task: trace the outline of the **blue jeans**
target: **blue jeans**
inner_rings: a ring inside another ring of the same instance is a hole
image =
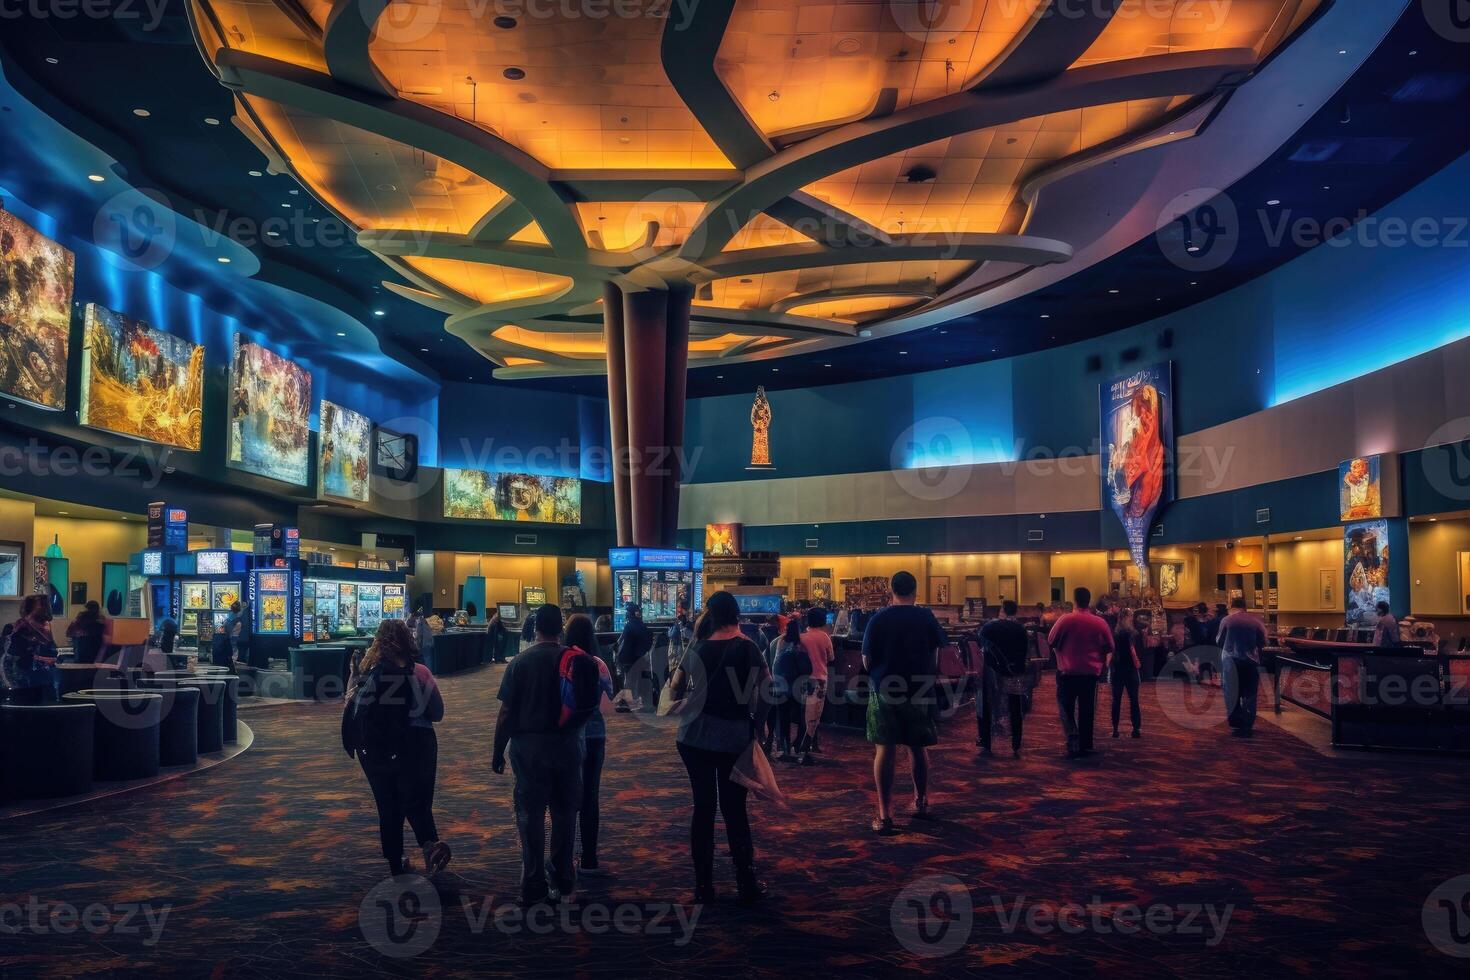
[[[1222,688],[1229,727],[1248,733],[1252,731],[1256,717],[1260,670],[1259,665],[1249,659],[1228,655],[1222,657]]]
[[[508,755],[515,777],[514,810],[522,851],[521,897],[523,901],[539,901],[545,898],[551,883],[563,894],[573,892],[576,882],[576,871],[573,858],[577,821],[583,794],[584,745],[579,733],[518,735],[511,739]],[[548,810],[550,814],[550,852],[548,857],[546,826]]]

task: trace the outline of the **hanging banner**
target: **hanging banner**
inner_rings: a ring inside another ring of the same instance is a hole
[[[1173,466],[1174,438],[1172,423],[1172,365],[1166,362],[1132,371],[1101,386],[1100,393],[1102,498],[1118,517],[1125,530],[1131,556],[1143,582],[1149,582],[1148,537],[1152,523],[1162,507],[1174,498]]]
[[[1373,629],[1378,621],[1377,603],[1390,601],[1389,574],[1390,555],[1388,520],[1379,519],[1349,524],[1344,527],[1344,548],[1345,622],[1347,627],[1357,629]]]

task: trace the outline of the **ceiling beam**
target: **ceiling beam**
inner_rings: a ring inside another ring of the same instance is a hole
[[[334,79],[379,96],[396,97],[396,89],[377,69],[370,55],[369,44],[379,18],[392,0],[333,0],[322,39],[323,51],[328,71]]]
[[[1067,261],[1073,255],[1071,246],[1063,242],[1039,237],[982,233],[914,234],[892,236],[892,244],[832,249],[813,243],[745,249],[722,253],[705,259],[700,266],[715,279],[868,263],[915,261],[999,261],[1041,265]]]
[[[961,92],[916,105],[881,120],[864,121],[835,129],[782,152],[748,170],[745,183],[708,205],[680,251],[680,257],[699,264],[721,252],[745,225],[776,202],[810,184],[838,172],[944,138],[1057,112],[1142,99],[1209,92],[1249,73],[1256,60],[1250,49],[1228,49],[1219,51],[1193,51],[1120,61],[1070,70],[1051,82],[1017,90]]]
[[[378,96],[339,82],[327,74],[240,50],[223,49],[215,57],[225,85],[249,94],[340,122],[452,161],[500,188],[524,205],[558,254],[573,260],[586,257],[587,245],[569,202],[549,184],[550,170],[528,154],[490,132],[458,118],[408,100]]]
[[[853,299],[889,297],[923,300],[934,299],[938,294],[937,288],[932,282],[921,285],[901,285],[889,286],[867,285],[815,290],[786,297],[771,305],[771,311],[777,313],[786,313],[795,308],[823,303]]]
[[[667,17],[661,40],[661,58],[665,73],[676,92],[700,125],[730,162],[742,170],[770,157],[775,150],[724,83],[715,68],[715,60],[737,0],[702,0],[675,9]]]
[[[975,92],[1041,83],[1064,73],[1089,49],[1112,20],[1123,0],[1096,0],[1089,4],[1074,4],[1067,0],[1051,0],[1048,4],[1038,7],[1027,30],[1018,35],[973,87]]]

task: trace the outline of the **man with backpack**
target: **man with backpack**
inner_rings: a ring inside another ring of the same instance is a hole
[[[501,704],[495,727],[492,767],[497,774],[505,772],[507,753],[515,776],[514,811],[522,849],[521,903],[527,905],[571,899],[577,881],[573,855],[577,818],[582,799],[582,774],[585,748],[583,727],[601,698],[599,671],[590,654],[561,644],[562,614],[558,607],[546,604],[533,613],[536,642],[508,664],[498,695]],[[550,814],[550,850],[547,856],[546,823],[548,810]]]

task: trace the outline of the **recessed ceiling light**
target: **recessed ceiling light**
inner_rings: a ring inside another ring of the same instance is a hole
[[[1322,189],[1325,191],[1330,191],[1331,189],[1331,185],[1324,185]]]
[[[833,366],[829,363],[824,363],[824,368],[830,368]]]
[[[373,314],[380,317],[385,315],[385,311],[380,309],[373,311]]]
[[[347,333],[340,331],[336,332],[336,336],[341,337],[345,337]]]
[[[1187,247],[1187,252],[1191,254],[1197,253],[1201,250],[1199,245],[1191,245]]]
[[[1417,49],[1408,51],[1409,56],[1415,56],[1419,53]],[[51,58],[47,60],[52,60]]]
[[[773,373],[779,372],[780,369],[776,367],[773,367],[772,370]]]
[[[102,183],[106,178],[100,174],[88,174],[88,180],[95,183]]]
[[[909,351],[903,350],[902,350],[898,352],[901,355],[907,355]]]
[[[516,81],[526,78],[526,73],[524,69],[517,67],[508,67],[503,71],[503,75],[506,79]]]
[[[429,348],[420,348],[420,352],[429,352]]]
[[[140,118],[148,118],[151,114],[149,110],[142,108],[133,108],[132,114]]]
[[[232,260],[228,257],[224,256],[219,256],[221,257],[217,257],[217,262],[221,264],[230,264]]]
[[[1348,49],[1340,49],[1338,53],[1340,54],[1338,55],[1344,55],[1348,54]]]
[[[280,237],[280,233],[275,230],[268,230],[266,233],[268,237]]]
[[[59,64],[58,58],[53,57],[45,58],[46,63],[53,65]]]
[[[1266,202],[1268,206],[1279,206],[1281,202],[1279,199],[1271,199]]]
[[[203,121],[207,125],[212,126],[216,126],[220,125],[220,119],[213,117],[205,117]]]
[[[723,380],[724,379],[724,375],[717,375],[717,379],[719,380]]]
[[[293,205],[289,202],[283,202],[281,205],[282,208],[290,209]]]
[[[494,18],[493,22],[494,26],[500,29],[507,30],[515,28],[518,23],[515,17],[501,15]]]
[[[67,511],[63,510],[59,510],[58,513],[60,515],[67,515],[70,513]]]
[[[1042,314],[1040,318],[1043,319],[1050,319],[1052,315],[1048,314]]]
[[[248,171],[248,175],[252,177],[259,177],[263,176],[263,171],[255,170]]]
[[[779,101],[781,96],[779,91],[773,91],[768,94],[768,101],[775,102]]]
[[[1117,289],[1110,289],[1108,293],[1114,295],[1119,294],[1120,291]]]

